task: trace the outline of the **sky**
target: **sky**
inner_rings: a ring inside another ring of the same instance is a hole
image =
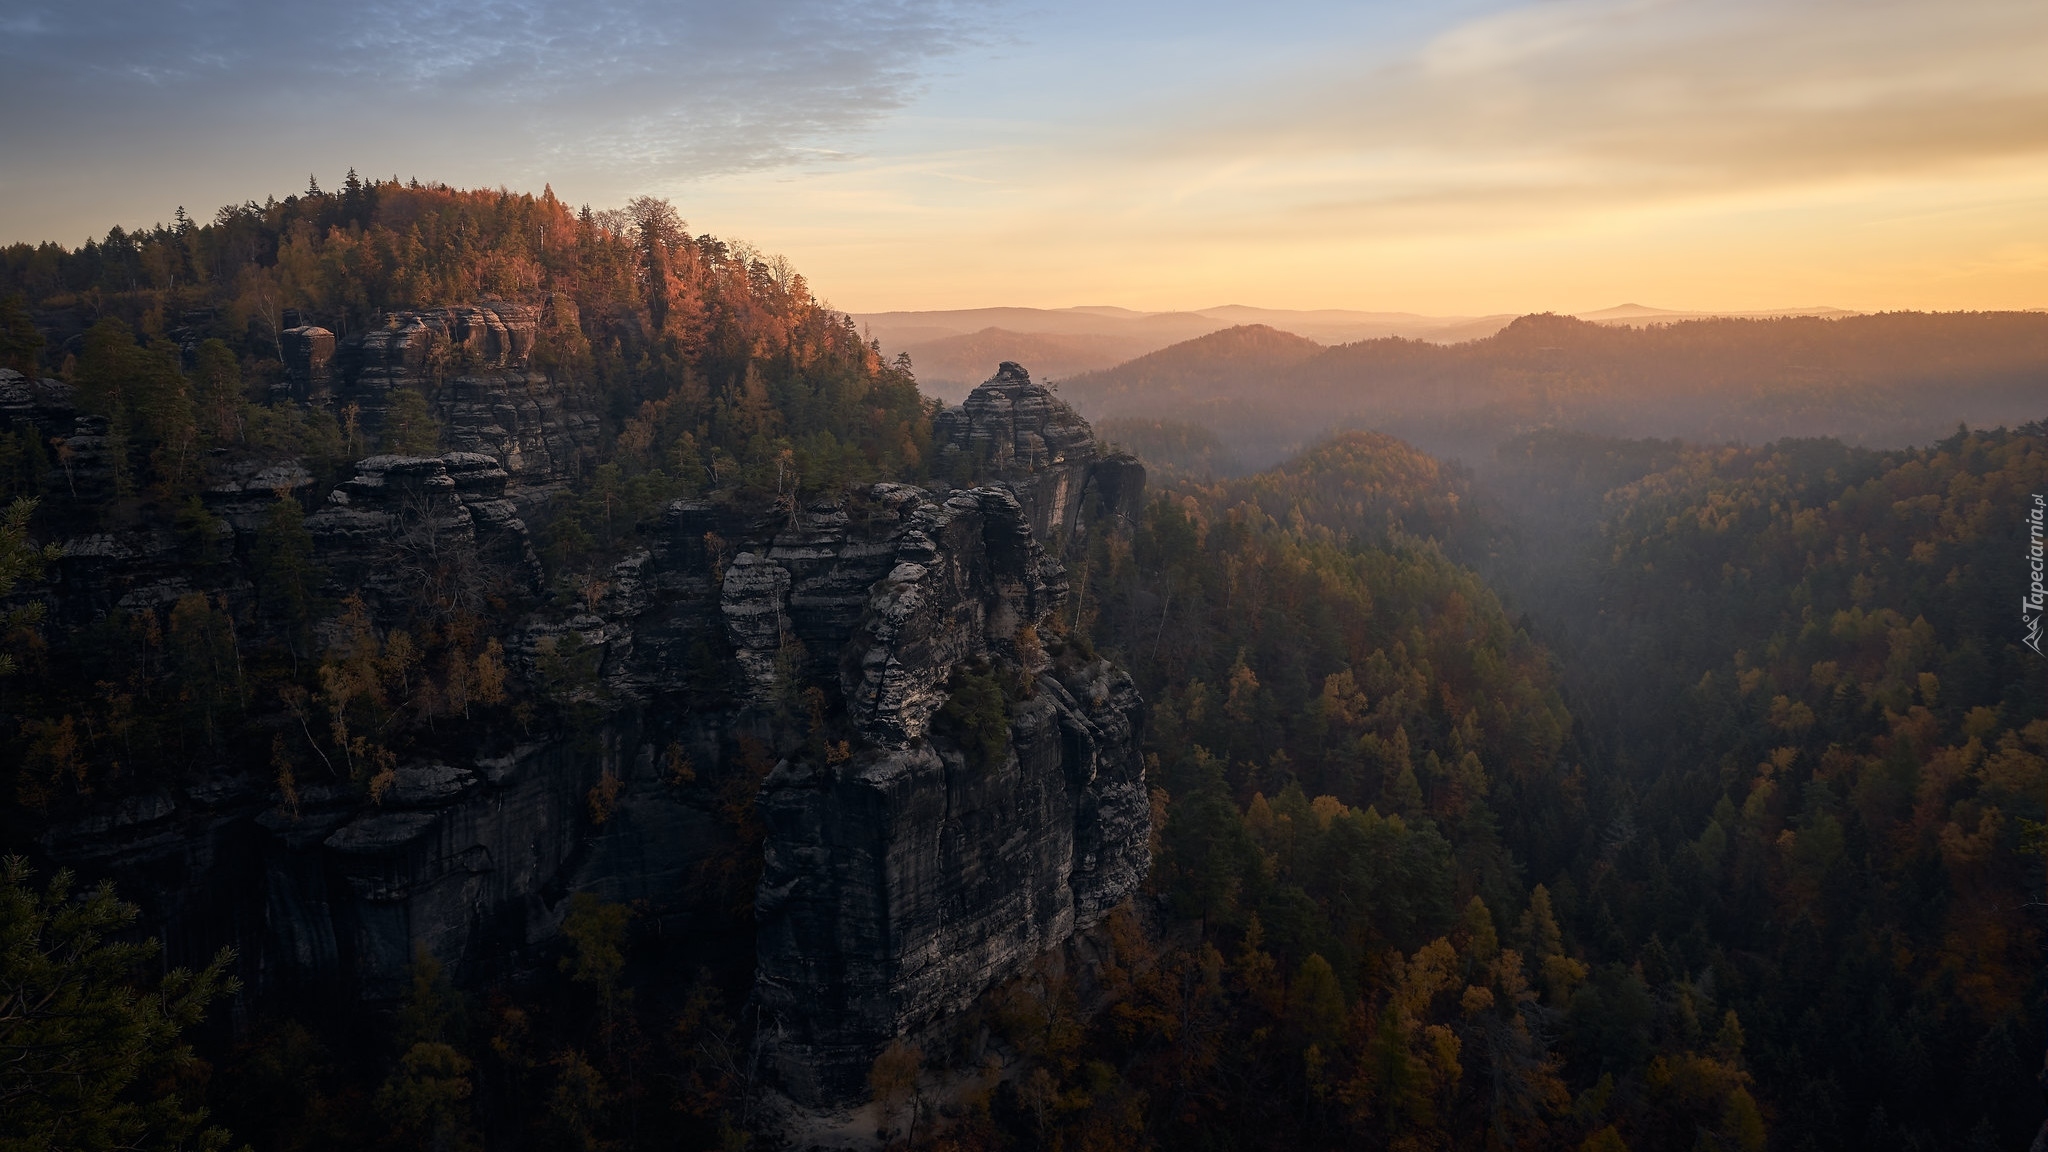
[[[0,0],[0,239],[64,242],[303,188],[310,173],[331,188],[346,172],[556,193],[603,209],[644,193],[671,199],[693,227],[788,255],[824,298],[849,311],[1018,305],[1333,307],[1464,315],[1587,310],[1628,302],[1702,311],[1801,307],[1967,309],[2048,307],[2048,5],[2036,0],[1692,0],[1112,2],[965,0],[462,0],[362,0],[345,7],[286,0]]]

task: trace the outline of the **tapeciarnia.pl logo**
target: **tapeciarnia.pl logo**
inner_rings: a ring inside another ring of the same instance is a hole
[[[2024,643],[2038,654],[2042,654],[2042,633],[2044,606],[2048,606],[2048,588],[2044,588],[2044,571],[2048,571],[2048,559],[2044,559],[2044,525],[2044,518],[2048,518],[2048,499],[2038,493],[2032,495],[2032,504],[2028,518],[2030,544],[2028,554],[2031,580],[2027,595],[2023,599],[2022,621],[2025,631]]]

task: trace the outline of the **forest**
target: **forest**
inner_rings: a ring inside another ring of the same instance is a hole
[[[2041,828],[2048,677],[2014,622],[2030,495],[2048,481],[2048,444],[2038,423],[1889,454],[1806,440],[1745,450],[1538,433],[1502,448],[1501,483],[1488,488],[1379,433],[1341,436],[1271,471],[1160,500],[1127,555],[1108,542],[1090,560],[1103,588],[1089,628],[1129,658],[1154,700],[1159,783],[1173,798],[1155,883],[1203,932],[1182,949],[1177,1028],[1191,1026],[1195,989],[1208,997],[1198,1057],[1130,1049],[1173,1034],[1163,1025],[1095,1037],[1116,1067],[1147,1069],[1143,1099],[1188,1102],[1148,1124],[1185,1124],[1171,1144],[1434,1147],[2005,1147],[2023,1144],[2036,1124],[2030,1065],[2039,1046]]]
[[[1154,863],[1145,891],[1074,950],[986,993],[942,1038],[891,1046],[868,1077],[881,1144],[930,1149],[1903,1149],[2023,1147],[2039,1126],[2048,671],[2019,624],[2032,500],[2048,490],[2048,427],[1963,428],[1908,448],[1722,432],[1646,440],[1563,407],[1488,429],[1488,455],[1453,464],[1384,431],[1344,430],[1253,473],[1226,439],[1138,405],[1098,430],[1157,465],[1135,524],[1099,519],[1067,550],[1068,596],[1042,641],[1051,661],[1112,658],[1144,695]],[[326,791],[379,799],[395,762],[592,724],[609,691],[575,633],[530,656],[507,648],[514,618],[564,620],[593,603],[672,500],[791,516],[800,502],[888,480],[946,488],[976,479],[931,458],[933,415],[908,358],[886,361],[783,260],[687,228],[660,200],[602,213],[539,196],[357,179],[85,244],[0,248],[0,368],[65,385],[99,440],[50,439],[11,407],[0,440],[1,745],[0,1148],[774,1148],[751,1071],[744,974],[673,971],[632,904],[574,894],[557,937],[518,971],[453,973],[422,951],[397,997],[339,1023],[317,1000],[245,997],[233,955],[177,955],[119,890],[52,862],[45,830],[231,764],[251,766],[282,813]],[[378,426],[281,397],[287,312],[345,336],[394,311],[494,299],[545,305],[532,361],[600,415],[572,482],[531,516],[542,588],[431,580],[399,610],[328,592],[306,522],[355,459],[441,450],[440,396],[396,394]],[[1809,347],[1876,373],[1928,414],[1947,401],[1898,344],[1935,320],[1733,322],[1636,334],[1529,317],[1493,340],[1438,350],[1382,340],[1324,351],[1238,333],[1235,356],[1301,373],[1333,358],[1480,361],[1519,341],[1573,341],[1614,380],[1656,370],[1689,388]],[[165,525],[189,591],[154,604],[52,615],[50,587],[76,558],[51,543]],[[761,842],[753,795],[773,760],[747,745],[716,766],[673,755],[662,770],[711,794],[742,923]],[[1987,351],[1952,371],[2039,400],[2037,325],[1978,317]],[[312,479],[270,495],[246,540],[200,498],[231,475],[292,461]],[[1002,746],[1008,683],[965,671],[943,719]]]

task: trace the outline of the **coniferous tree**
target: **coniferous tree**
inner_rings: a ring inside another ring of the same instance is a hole
[[[439,453],[441,428],[425,398],[419,392],[409,389],[396,389],[390,395],[378,446],[386,454],[421,456],[433,455]]]
[[[32,379],[42,376],[41,355],[45,341],[30,312],[26,297],[19,293],[0,295],[0,368],[10,368]]]
[[[195,1059],[180,1035],[201,1020],[210,1002],[239,988],[227,972],[233,954],[224,951],[199,973],[175,968],[147,986],[136,980],[137,966],[157,952],[157,941],[123,942],[120,938],[136,920],[136,908],[121,902],[108,884],[75,895],[71,875],[60,872],[38,892],[25,861],[11,856],[0,864],[0,1149],[16,1152],[46,1149],[220,1149],[231,1140],[226,1130],[207,1125],[207,1112],[180,1099],[174,1086],[178,1073]]]

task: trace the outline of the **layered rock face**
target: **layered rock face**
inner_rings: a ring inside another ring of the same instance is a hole
[[[765,834],[750,932],[765,1059],[798,1098],[831,1103],[861,1093],[872,1058],[892,1038],[926,1029],[1126,899],[1146,873],[1149,811],[1138,750],[1142,708],[1128,677],[1102,660],[1049,659],[1035,637],[1068,594],[1060,554],[1087,516],[1128,516],[1142,493],[1142,468],[1098,451],[1087,425],[1012,365],[939,424],[940,454],[985,461],[980,487],[930,490],[892,483],[792,510],[678,500],[648,541],[585,599],[497,625],[510,661],[533,676],[543,652],[574,638],[591,658],[587,723],[575,732],[505,730],[398,765],[373,801],[342,772],[308,766],[289,797],[262,768],[226,768],[110,801],[42,831],[41,848],[53,861],[114,878],[167,937],[173,962],[192,962],[231,942],[252,997],[316,989],[331,1006],[398,997],[421,948],[467,980],[531,960],[578,890],[637,903],[640,929],[697,948],[746,948],[745,894],[712,882],[752,848],[722,814],[739,746],[778,751],[755,803]],[[450,453],[361,459],[306,521],[331,603],[358,594],[375,620],[404,619],[409,602],[536,605],[541,578],[527,530],[528,509],[565,480],[596,422],[572,392],[525,368],[536,314],[492,307],[405,316],[341,343],[333,376],[337,402],[418,385],[442,407]],[[277,498],[316,483],[296,460],[223,462],[204,500],[224,534],[209,568],[163,528],[84,536],[65,542],[53,618],[74,621],[163,606],[197,589],[242,612],[254,591],[238,564]],[[104,481],[99,424],[76,418],[63,385],[0,377],[0,416],[69,434],[64,457],[83,505]],[[963,748],[960,731],[938,719],[964,670],[1004,683],[1007,738],[999,755]],[[609,779],[615,795],[601,824],[593,815],[592,788]],[[322,719],[271,712],[262,724],[320,726]]]
[[[521,517],[568,484],[597,445],[598,421],[574,386],[533,370],[530,360],[543,312],[538,306],[486,302],[475,306],[388,314],[383,325],[338,342],[327,329],[299,324],[279,334],[288,378],[277,399],[353,418],[374,437],[392,389],[411,388],[425,396],[440,421],[448,454],[434,458],[372,457],[356,464],[357,476],[335,489],[311,520],[319,557],[334,578],[326,591],[336,598],[355,591],[397,599],[429,569],[474,583],[479,596],[504,584],[531,591],[541,576]],[[211,562],[182,549],[169,524],[143,523],[64,540],[64,585],[55,605],[59,618],[75,621],[113,610],[164,605],[223,573],[197,571]],[[55,503],[86,516],[116,498],[116,481],[105,418],[76,413],[69,385],[0,369],[0,425],[27,428],[54,448],[58,466],[46,483]],[[228,558],[245,551],[280,493],[304,493],[316,480],[301,461],[256,455],[215,461],[203,504],[226,525],[216,551]],[[247,600],[249,585],[241,578],[229,598]]]
[[[1070,535],[1102,467],[1089,427],[1011,364],[968,399],[967,414],[941,423],[947,451],[992,452],[1002,482],[946,495],[886,484],[872,494],[895,513],[892,562],[870,591],[858,626],[843,646],[838,686],[859,746],[838,757],[781,762],[762,789],[759,812],[768,831],[757,907],[756,998],[773,1041],[768,1053],[785,1087],[800,1100],[829,1102],[859,1095],[872,1059],[890,1039],[922,1031],[1102,916],[1134,891],[1148,869],[1149,810],[1138,745],[1141,707],[1128,677],[1102,660],[1056,670],[1032,640],[1067,593],[1063,570],[1041,541]],[[978,756],[932,725],[958,669],[990,665],[1026,687],[1008,706],[1008,739],[1000,757]],[[1143,472],[1120,460],[1108,462],[1135,501]],[[748,585],[773,592],[786,585],[749,573]]]
[[[769,1056],[785,1088],[801,1101],[830,1102],[858,1097],[876,1054],[894,1037],[917,1035],[1100,918],[1138,888],[1147,868],[1148,809],[1136,738],[1138,702],[1126,676],[1101,664],[1063,676],[1040,676],[1034,696],[1011,709],[1009,747],[1001,761],[976,766],[962,749],[934,740],[863,752],[841,766],[783,765],[767,780],[760,812],[769,831],[758,914],[757,1002],[773,1030]]]
[[[281,388],[273,388],[280,397],[324,406],[332,397],[332,371],[337,339],[330,330],[316,326],[302,325],[281,331],[278,341],[286,372],[286,379]]]
[[[510,963],[553,932],[566,893],[587,888],[613,899],[646,899],[659,889],[668,927],[689,932],[697,907],[677,894],[733,836],[700,799],[670,795],[651,749],[675,743],[716,746],[708,721],[684,709],[646,707],[660,686],[645,682],[593,730],[568,739],[542,732],[498,732],[458,757],[404,762],[374,802],[341,766],[301,765],[296,795],[286,799],[262,765],[224,764],[110,800],[44,827],[37,836],[48,862],[115,879],[166,938],[173,962],[200,962],[223,943],[238,948],[238,973],[258,999],[310,987],[329,1008],[398,996],[420,946],[469,976]],[[113,613],[163,613],[197,591],[244,623],[263,619],[246,561],[281,495],[315,506],[306,522],[327,605],[360,595],[372,620],[387,628],[423,601],[496,619],[515,663],[554,627],[503,618],[503,604],[532,604],[542,579],[524,516],[577,473],[578,457],[594,447],[597,423],[576,392],[529,367],[539,309],[489,305],[394,315],[384,327],[336,343],[328,330],[300,325],[282,335],[289,382],[280,400],[343,414],[350,404],[371,433],[391,387],[417,387],[437,409],[451,451],[434,457],[372,456],[320,499],[306,463],[245,448],[211,459],[201,499],[219,538],[201,541],[161,520],[97,515],[118,493],[105,419],[77,414],[69,386],[0,370],[0,425],[29,431],[55,448],[45,506],[81,529],[64,540],[48,594],[53,622],[87,627]],[[328,736],[317,702],[300,721],[277,713],[278,697],[269,688],[251,697],[258,725],[306,725],[310,741]],[[603,830],[592,827],[587,794],[607,773],[633,789]],[[589,636],[602,647],[626,629],[600,620]],[[718,907],[706,919],[730,935],[729,909]]]
[[[976,388],[959,408],[940,411],[933,424],[941,473],[965,466],[1008,485],[1025,505],[1034,535],[1057,555],[1062,553],[1084,509],[1092,502],[1102,514],[1134,520],[1141,504],[1144,479],[1143,467],[1129,454],[1102,452],[1088,423],[1015,362],[1003,362],[996,375]]]
[[[530,368],[542,314],[538,306],[488,302],[473,306],[389,313],[381,326],[348,336],[332,354],[340,380],[335,402],[355,406],[365,429],[380,430],[391,391],[403,388],[425,395],[444,425],[443,437],[450,450],[490,455],[509,474],[514,499],[525,504],[541,499],[572,475],[596,445],[598,422],[570,387]],[[309,369],[307,390],[316,388]]]
[[[486,600],[506,582],[527,593],[539,589],[544,577],[516,503],[506,497],[510,474],[488,455],[457,451],[434,457],[372,456],[355,464],[355,476],[332,490],[325,506],[306,520],[318,556],[329,575],[327,590],[333,599],[357,593],[395,607],[417,598],[480,612]]]

